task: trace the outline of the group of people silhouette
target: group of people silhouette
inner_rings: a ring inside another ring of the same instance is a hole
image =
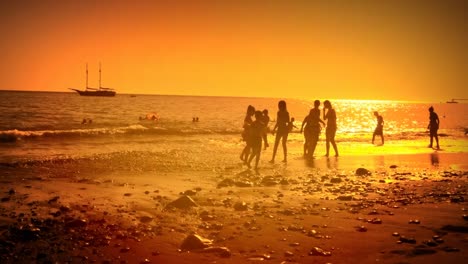
[[[305,139],[304,148],[304,156],[312,159],[314,154],[321,130],[322,129],[320,123],[326,126],[326,156],[329,156],[330,144],[335,152],[335,156],[338,156],[338,149],[335,140],[335,136],[337,128],[336,121],[336,113],[329,100],[324,101],[323,120],[320,117],[320,100],[314,101],[314,108],[310,110],[309,114],[302,123],[300,132],[304,134]],[[267,136],[269,129],[268,125],[270,121],[268,114],[268,110],[258,111],[251,105],[249,105],[245,116],[242,137],[246,144],[239,157],[250,169],[252,160],[255,159],[255,169],[257,169],[260,157],[263,141],[265,149],[269,146]],[[287,143],[288,135],[295,127],[294,123],[296,119],[290,117],[285,100],[278,101],[278,111],[275,125],[271,132],[275,137],[272,158],[269,163],[274,163],[279,144],[281,143],[283,150],[283,162],[287,162]],[[255,121],[251,118],[255,115]]]
[[[332,146],[336,157],[338,157],[339,153],[335,138],[337,127],[337,121],[336,113],[328,99],[324,101],[322,110],[319,109],[321,102],[315,99],[313,107],[303,121],[299,132],[304,134],[304,158],[314,159],[314,154],[323,125],[325,127],[326,157],[330,156],[330,145]],[[260,111],[256,110],[254,106],[248,105],[243,127],[242,138],[246,145],[240,154],[240,158],[250,169],[252,160],[255,159],[255,170],[258,166],[263,142],[265,150],[269,146],[267,136],[269,129],[270,118],[267,109]],[[280,100],[278,104],[277,116],[275,125],[271,132],[275,137],[272,158],[269,163],[274,163],[280,141],[283,149],[283,162],[287,163],[287,143],[288,135],[295,127],[294,123],[295,119],[290,117],[285,100]],[[435,138],[438,150],[439,144],[437,133],[439,126],[439,119],[432,106],[429,109],[430,115],[428,128],[430,132],[430,143],[429,147],[433,147],[433,138]],[[385,144],[384,143],[383,129],[384,123],[383,117],[377,111],[373,113],[377,120],[377,125],[373,133],[372,140],[373,145],[376,136],[381,136],[381,145]],[[252,119],[255,115],[255,120]]]

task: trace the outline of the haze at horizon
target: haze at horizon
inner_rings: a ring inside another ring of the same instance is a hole
[[[196,4],[188,1],[168,2],[141,1],[131,5],[125,1],[16,1],[0,3],[0,32],[3,36],[0,48],[4,54],[0,64],[0,89],[66,91],[68,87],[85,88],[85,64],[89,62],[89,83],[92,88],[98,86],[98,62],[103,64],[103,86],[116,88],[118,93],[272,97],[439,101],[455,98],[468,98],[466,89],[467,55],[465,48],[467,41],[466,3],[462,1],[433,2],[429,1],[381,1],[377,2],[363,1],[295,1],[287,2],[237,1],[229,2],[201,1]]]

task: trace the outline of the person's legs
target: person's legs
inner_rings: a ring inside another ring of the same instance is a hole
[[[267,135],[266,131],[265,133],[263,133],[264,148],[265,146],[264,150],[265,149],[268,147],[269,147],[267,136]]]
[[[430,132],[430,143],[428,147],[432,148],[433,144],[433,140],[434,134],[432,130]]]
[[[439,131],[435,130],[434,133],[434,137],[436,141],[437,147],[437,149],[441,148],[439,146],[438,133],[437,132]]]
[[[287,160],[287,143],[288,133],[285,133],[282,137],[283,154],[284,156],[283,162],[286,162]]]
[[[309,145],[309,149],[308,154],[310,157],[310,158],[314,158],[313,157],[318,141],[320,132],[317,130],[318,131],[313,131]]]
[[[277,149],[279,144],[280,138],[279,134],[277,132],[275,139],[275,141],[273,149],[273,153],[272,158],[270,162],[273,163],[276,155]]]
[[[334,132],[331,132],[330,139],[330,141],[332,145],[335,152],[335,156],[337,157],[339,156],[337,146],[335,140],[336,131],[332,131]],[[327,152],[328,154],[328,151]]]
[[[248,143],[244,148],[241,153],[240,158],[242,161],[246,162],[248,158],[249,151],[248,151],[250,147],[249,147]]]
[[[256,169],[258,169],[258,166],[260,158],[261,152],[261,145],[259,149],[258,150],[258,151],[256,155],[255,168]]]
[[[307,138],[304,143],[303,152],[304,157],[307,156],[308,144],[309,144],[307,140]]]

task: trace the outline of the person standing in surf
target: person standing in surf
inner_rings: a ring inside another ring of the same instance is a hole
[[[384,142],[383,129],[384,122],[383,118],[381,115],[380,116],[376,110],[374,113],[374,115],[377,119],[377,126],[373,134],[372,140],[372,144],[374,144],[375,136],[377,135],[381,136],[381,141],[383,146]]]
[[[428,127],[430,134],[430,143],[428,147],[431,148],[433,147],[433,139],[435,138],[437,146],[437,149],[440,149],[438,137],[438,131],[440,122],[438,116],[434,111],[434,109],[432,105],[428,110],[429,110],[429,119],[430,121]]]
[[[277,150],[280,140],[282,141],[283,151],[284,157],[283,162],[287,162],[287,144],[286,146],[289,131],[289,127],[290,119],[289,113],[287,110],[286,102],[282,99],[278,104],[278,110],[277,114],[276,123],[272,132],[274,135],[276,131],[275,143],[273,150],[273,155],[270,163],[274,163],[275,158]]]
[[[264,129],[262,137],[264,142],[264,149],[268,148],[269,146],[268,142],[267,135],[269,131],[269,126],[270,118],[268,114],[268,110],[266,109],[264,109],[262,113],[263,113],[263,117]]]
[[[256,111],[255,114],[255,118],[256,120],[251,124],[250,129],[250,142],[252,151],[248,160],[247,163],[248,168],[251,168],[251,161],[255,158],[256,158],[255,163],[255,170],[259,169],[258,168],[262,145],[262,139],[265,128],[264,117],[261,111]]]
[[[245,141],[246,145],[241,153],[240,158],[245,163],[247,163],[250,152],[251,146],[250,138],[251,140],[250,131],[250,127],[253,122],[252,117],[255,113],[255,108],[251,105],[249,105],[247,109],[246,115],[244,121],[242,136],[243,141]]]
[[[335,157],[339,157],[338,150],[335,140],[335,137],[337,128],[336,117],[336,113],[331,104],[329,100],[325,100],[327,101],[324,101],[324,105],[323,120],[327,120],[326,133],[326,152],[325,156],[328,157],[329,155],[330,144],[332,145],[335,152]]]

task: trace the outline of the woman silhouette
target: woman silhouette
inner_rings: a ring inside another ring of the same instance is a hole
[[[282,140],[283,151],[284,157],[283,162],[287,162],[287,148],[286,144],[289,131],[289,127],[290,119],[289,113],[287,110],[286,102],[282,100],[278,102],[278,109],[276,123],[272,132],[274,134],[277,129],[277,131],[273,151],[273,155],[271,160],[270,163],[274,163],[275,158],[277,150],[279,143],[280,140]]]
[[[323,118],[325,120],[327,120],[326,133],[326,155],[324,156],[329,156],[330,143],[331,143],[333,147],[335,152],[335,156],[338,157],[339,156],[337,146],[335,140],[335,136],[337,128],[336,119],[336,113],[331,104],[327,99],[324,103],[324,107]]]
[[[249,105],[247,109],[243,127],[242,138],[246,143],[246,145],[241,153],[240,158],[245,163],[247,163],[250,152],[251,146],[251,135],[250,127],[253,122],[252,117],[255,113],[255,108],[251,105]]]
[[[429,109],[429,114],[430,112],[429,118],[430,122],[429,123],[428,128],[430,132],[430,143],[428,147],[431,148],[433,147],[433,138],[435,138],[437,146],[437,149],[440,149],[439,145],[438,134],[439,124],[440,122],[438,116],[434,111],[434,108],[431,106]]]

